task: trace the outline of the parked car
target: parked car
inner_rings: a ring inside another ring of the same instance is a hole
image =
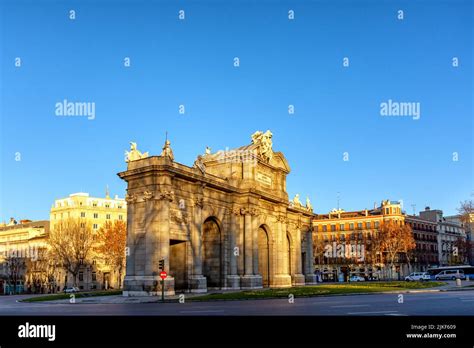
[[[430,275],[426,272],[412,272],[411,274],[405,277],[405,280],[408,281],[429,281],[430,279]]]
[[[466,278],[463,271],[461,270],[446,270],[442,271],[435,276],[435,280],[454,280],[458,279],[465,280]]]
[[[350,282],[354,282],[365,281],[365,278],[360,276],[354,275],[350,277],[349,280]]]
[[[63,289],[64,293],[75,293],[80,291],[78,287],[67,287]]]

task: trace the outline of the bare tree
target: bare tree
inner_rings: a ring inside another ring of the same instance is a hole
[[[455,265],[458,264],[465,264],[468,260],[471,253],[472,244],[471,241],[464,239],[466,238],[458,237],[456,241],[454,242],[453,249],[454,251],[451,263]]]
[[[23,279],[23,275],[25,267],[25,262],[24,258],[20,257],[14,253],[9,253],[5,259],[4,263],[6,270],[6,274],[8,285],[9,283],[10,290],[13,294],[17,294],[17,285],[19,280]]]
[[[118,281],[119,287],[121,287],[123,275],[123,270],[125,266],[126,255],[125,251],[127,234],[126,225],[123,221],[116,220],[113,224],[109,222],[103,227],[101,227],[97,234],[97,238],[98,244],[96,248],[97,251],[102,257],[107,265],[113,266],[114,270],[118,270]]]
[[[28,281],[31,287],[31,291],[35,293],[46,291],[48,289],[49,281],[48,277],[49,265],[51,261],[47,248],[43,247],[44,248],[38,248],[34,257],[30,257],[26,258],[25,265],[26,266],[25,273],[25,277]]]
[[[460,202],[459,208],[457,209],[460,216],[460,219],[469,235],[468,236],[468,240],[464,241],[467,243],[461,243],[460,247],[465,247],[466,253],[467,262],[471,264],[474,262],[472,251],[474,241],[470,239],[474,236],[474,200],[467,200]]]
[[[394,268],[396,260],[400,257],[401,253],[406,256],[410,267],[410,262],[408,258],[408,252],[415,248],[416,246],[411,227],[407,224],[400,224],[392,220],[384,221],[380,226],[380,232],[382,240],[381,246],[384,253],[386,253],[390,268],[390,277],[393,278],[392,272]]]
[[[470,224],[472,222],[474,213],[474,201],[472,200],[466,200],[462,202],[460,202],[460,205],[457,210],[460,216],[461,222],[466,225]]]
[[[324,262],[323,263],[324,258],[325,248],[326,243],[320,238],[316,239],[313,239],[313,256],[316,261],[317,258],[318,262],[317,260],[318,265],[322,265]]]
[[[53,258],[68,272],[72,274],[74,286],[77,286],[77,276],[82,265],[88,263],[92,253],[93,237],[92,230],[90,224],[82,221],[81,219],[73,219],[72,218],[59,222],[50,232],[48,243],[50,247],[50,251]]]

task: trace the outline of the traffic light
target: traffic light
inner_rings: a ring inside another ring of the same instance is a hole
[[[164,259],[161,259],[159,262],[159,269],[163,271],[164,269]]]

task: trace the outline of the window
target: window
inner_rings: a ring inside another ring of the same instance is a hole
[[[389,214],[389,208],[385,208],[385,214]]]
[[[323,225],[322,228],[323,226],[323,232],[327,232],[327,225]]]
[[[97,203],[95,201],[93,204],[93,207],[97,207]]]
[[[83,228],[85,228],[85,223],[80,223],[80,227]]]
[[[375,228],[379,228],[380,224],[379,220],[378,222],[377,220],[375,223]]]
[[[121,215],[120,214],[118,218],[120,219],[118,220],[123,220],[123,216]]]
[[[97,279],[96,272],[92,272],[92,281],[96,281]]]
[[[345,224],[340,224],[340,231],[344,231],[345,229]]]
[[[360,221],[358,224],[357,222],[357,227],[358,229],[362,229],[362,224]]]
[[[118,209],[122,209],[122,206],[120,205],[118,205]]]
[[[85,214],[85,212],[81,212],[81,216],[83,219],[86,215]]]
[[[331,231],[336,231],[336,225],[331,225]]]
[[[349,225],[349,229],[352,230],[354,229],[354,223],[350,223]]]
[[[94,213],[93,216],[96,220],[98,217],[98,213]]]
[[[111,206],[109,204],[105,204],[105,208],[109,208]]]
[[[106,214],[106,219],[110,219],[111,217],[111,215],[110,214]]]
[[[366,228],[369,229],[371,228],[371,222],[366,222]]]
[[[93,229],[98,229],[98,224],[93,224]]]
[[[84,279],[83,272],[79,272],[79,281],[83,281]]]

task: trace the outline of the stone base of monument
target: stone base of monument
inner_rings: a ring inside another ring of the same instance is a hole
[[[263,288],[262,277],[263,276],[257,275],[245,275],[240,278],[241,289],[250,289]]]
[[[316,275],[312,274],[308,274],[306,275],[305,276],[305,283],[309,285],[310,284],[317,284],[317,282]]]
[[[124,283],[123,296],[161,296],[161,278],[158,276],[125,276]],[[169,276],[165,280],[165,296],[171,296],[175,295],[174,286],[174,278]]]
[[[286,274],[277,274],[279,275],[275,275],[271,280],[270,288],[271,287],[291,287],[292,285],[292,280],[290,275]]]
[[[222,289],[229,290],[236,289],[240,289],[241,281],[241,277],[236,275],[228,275],[226,278],[226,286]]]
[[[305,285],[305,276],[302,274],[295,274],[293,278],[293,285],[298,286]]]
[[[192,293],[206,293],[207,291],[207,281],[206,277],[202,276],[195,276],[195,275],[189,277],[188,282],[191,294]]]

